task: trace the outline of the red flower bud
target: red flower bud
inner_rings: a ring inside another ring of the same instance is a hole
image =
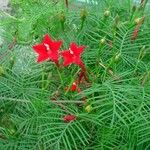
[[[74,81],[70,87],[66,87],[65,91],[74,91],[72,92],[77,91],[78,91],[78,84],[75,80],[75,83]]]
[[[77,89],[77,84],[78,83],[74,82],[73,83],[70,90],[72,91],[76,91]]]
[[[76,120],[76,116],[72,115],[67,115],[63,117],[64,122],[68,122]]]
[[[80,83],[76,81],[74,81],[70,87],[66,87],[65,90],[65,91],[78,92],[78,93],[81,92],[81,91],[78,85]]]
[[[136,27],[133,32],[131,39],[132,41],[136,39],[138,37],[139,29],[141,27],[137,26]]]

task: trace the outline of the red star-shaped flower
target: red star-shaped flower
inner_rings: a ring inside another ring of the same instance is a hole
[[[59,50],[62,44],[62,41],[61,40],[57,41],[53,41],[49,35],[47,33],[44,37],[43,41],[39,44],[33,46],[34,51],[37,53],[38,53],[38,57],[37,62],[42,62],[49,59],[57,64],[58,64]]]
[[[85,48],[85,46],[77,46],[77,44],[73,42],[70,44],[70,46],[69,50],[62,51],[61,54],[64,59],[64,66],[67,66],[71,64],[76,64],[80,66],[80,68],[83,64],[83,63],[80,57],[81,57],[81,55]]]

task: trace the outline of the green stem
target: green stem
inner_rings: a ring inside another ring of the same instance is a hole
[[[84,25],[85,19],[82,19],[80,30],[82,30]]]
[[[47,89],[49,85],[51,80],[50,79],[50,74],[49,72],[47,79],[45,86],[44,90],[45,89]]]
[[[63,32],[65,28],[64,23],[65,22],[61,22],[61,27]]]
[[[57,72],[59,76],[61,83],[62,86],[64,84],[63,79],[58,66],[56,65]]]
[[[44,82],[45,72],[43,70],[42,75],[42,90],[44,90]]]

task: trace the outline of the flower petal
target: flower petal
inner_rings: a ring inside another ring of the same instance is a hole
[[[64,61],[63,65],[66,66],[67,66],[73,63],[73,59],[71,53],[70,55],[70,51],[62,51],[61,53],[62,57],[63,55]]]
[[[40,62],[42,62],[48,59],[50,57],[46,54],[42,54],[44,55],[39,55],[37,60],[38,64]]]
[[[51,38],[47,33],[44,37],[43,41],[41,42],[47,44],[50,46],[52,42],[52,39]]]
[[[39,44],[35,45],[32,47],[36,53],[40,54],[47,53],[46,47],[42,44]]]
[[[62,41],[60,40],[58,41],[53,41],[50,46],[50,48],[53,50],[51,51],[56,50],[58,51],[60,48],[62,44]]]
[[[52,52],[50,53],[48,52],[49,57],[52,61],[57,62],[58,62],[58,53],[56,52]]]
[[[70,45],[70,49],[73,51],[76,56],[82,55],[80,54],[83,53],[83,52],[86,47],[84,46],[76,46],[78,45],[74,42],[73,41]]]
[[[38,53],[39,56],[38,57],[37,62],[41,62],[47,60],[49,56],[48,55],[47,51],[44,45],[42,44],[37,44],[39,45],[34,45],[33,48],[36,53]]]

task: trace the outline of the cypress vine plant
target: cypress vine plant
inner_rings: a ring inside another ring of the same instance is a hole
[[[10,5],[11,9],[10,12],[1,11],[0,14],[0,114],[0,149],[4,150],[150,150],[150,15],[150,4],[148,0],[95,0],[83,3],[71,0],[58,1],[54,0],[11,0]]]

